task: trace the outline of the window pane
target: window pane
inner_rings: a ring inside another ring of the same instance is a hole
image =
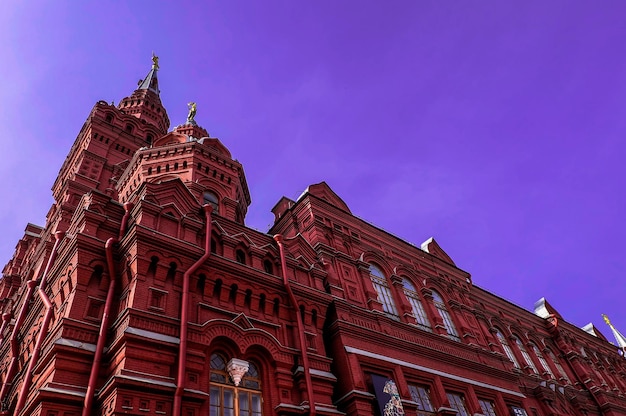
[[[220,400],[221,396],[219,388],[212,387],[210,390],[210,416],[219,416],[220,414]]]
[[[211,369],[224,370],[226,365],[224,358],[221,355],[217,354],[212,354],[211,359]]]
[[[261,396],[257,394],[252,394],[252,410],[253,416],[259,416],[261,413]]]
[[[572,383],[571,382],[564,369],[560,363],[557,357],[550,351],[548,353],[555,365],[559,373],[560,373],[559,376],[564,378],[568,383]]]
[[[535,365],[521,340],[517,337],[515,337],[515,341],[527,365],[532,369],[534,373],[538,373],[538,370]]]
[[[239,392],[239,416],[249,416],[250,414],[249,404],[250,394],[246,392]]]
[[[376,267],[377,266],[370,265],[370,275],[373,286],[378,296],[378,300],[382,303],[383,311],[387,313],[392,315],[397,316],[398,314],[393,298],[385,277],[381,270]]]
[[[458,412],[458,416],[469,416],[469,414],[466,409],[464,403],[464,398],[462,395],[453,393],[447,393],[447,397],[450,403],[451,407],[457,410]]]
[[[456,329],[451,317],[448,312],[441,296],[439,293],[433,290],[432,293],[433,297],[433,301],[444,323],[447,332],[449,337],[450,338],[456,341],[460,341],[461,340]]]
[[[219,201],[217,196],[213,193],[206,190],[203,194],[203,204],[206,204],[211,205],[216,213],[218,212],[219,205]]]
[[[522,408],[514,406],[511,407],[511,408],[513,416],[528,416],[525,410]]]
[[[549,374],[550,378],[555,379],[554,375],[551,370],[549,365],[545,359],[543,355],[537,346],[533,343],[531,345],[534,352],[540,362],[541,366],[543,367],[543,371]]]
[[[418,294],[411,282],[406,279],[403,279],[404,293],[408,300],[411,305],[414,316],[415,316],[417,325],[422,329],[431,332],[431,326],[425,311]]]
[[[232,390],[228,389],[224,389],[223,392],[223,404],[224,416],[233,416],[234,414],[234,393]]]
[[[486,416],[497,416],[494,407],[495,407],[493,402],[487,400],[483,400],[479,399],[479,403],[483,413]]]
[[[512,361],[514,365],[516,368],[520,368],[520,366],[518,362],[506,340],[506,339],[502,333],[498,330],[496,330],[496,335],[502,347],[510,361]]]
[[[417,403],[417,408],[422,411],[433,412],[434,410],[432,406],[427,388],[421,386],[417,386],[409,385],[409,389],[411,396],[412,400]]]

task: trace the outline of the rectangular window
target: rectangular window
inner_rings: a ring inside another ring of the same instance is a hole
[[[478,401],[484,415],[487,416],[497,416],[495,410],[495,406],[493,402],[489,400],[479,399]]]
[[[465,406],[464,400],[464,396],[462,394],[454,393],[446,393],[449,402],[452,408],[458,411],[458,416],[470,416]]]
[[[417,403],[418,415],[419,416],[434,414],[434,410],[430,398],[430,390],[426,387],[422,386],[408,385],[412,400]]]
[[[511,415],[514,416],[528,416],[526,411],[523,408],[515,406],[511,406]]]

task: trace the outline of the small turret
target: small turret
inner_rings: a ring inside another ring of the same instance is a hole
[[[169,128],[170,122],[166,111],[161,102],[157,74],[159,68],[158,57],[153,54],[152,59],[152,67],[144,79],[139,81],[137,89],[130,96],[121,100],[118,107],[123,113],[135,116],[144,122],[155,125],[159,130],[161,134],[165,134]]]
[[[141,198],[141,182],[162,183],[173,180],[182,181],[199,205],[209,204],[214,207],[214,214],[243,224],[246,213],[251,201],[243,167],[239,162],[233,159],[231,153],[217,138],[211,137],[207,131],[196,123],[195,118],[197,109],[195,103],[188,103],[189,113],[185,124],[179,125],[172,131],[156,139],[151,146],[140,149],[134,156],[126,170],[117,183],[117,188],[122,202],[132,202]]]

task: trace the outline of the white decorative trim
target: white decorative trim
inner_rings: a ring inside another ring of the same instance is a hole
[[[62,389],[50,387],[43,387],[38,390],[43,391],[52,392],[54,393],[67,395],[72,396],[81,397],[85,397],[85,393]]]
[[[64,338],[60,338],[55,341],[55,345],[60,345],[67,346],[88,351],[93,352],[95,352],[96,348],[95,344],[80,342],[81,341],[72,340]]]
[[[375,395],[371,393],[365,391],[357,390],[351,390],[351,391],[347,393],[335,402],[339,403],[351,395],[356,394],[366,397],[373,398],[375,398]]]
[[[339,411],[336,409],[328,407],[316,405],[315,408],[316,412],[333,413],[333,414],[342,415],[346,415],[346,413]]]
[[[142,337],[159,341],[167,342],[175,344],[179,344],[180,342],[179,338],[162,334],[157,333],[152,331],[149,331],[131,327],[127,327],[124,332],[127,333],[140,336]]]
[[[345,345],[346,352],[373,358],[395,364],[414,369],[448,378],[454,380],[497,391],[509,394],[523,398],[527,397],[519,392],[495,386],[485,383],[462,377],[441,371],[400,360],[374,353]]]
[[[319,370],[315,369],[310,369],[310,371],[309,371],[311,375],[315,375],[323,377],[336,381],[337,379],[335,375],[333,373]]]
[[[114,377],[116,378],[136,381],[148,384],[158,385],[166,387],[176,388],[176,384],[168,382],[157,381],[157,380],[142,377],[138,377],[125,375],[115,375]]]
[[[323,377],[336,381],[337,379],[335,375],[333,373],[315,369],[311,368],[309,371],[309,374]],[[297,366],[294,371],[294,374],[297,374],[299,372],[304,372],[304,370],[303,366]]]

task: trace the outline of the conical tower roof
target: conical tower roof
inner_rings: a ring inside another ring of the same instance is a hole
[[[148,90],[154,93],[159,97],[160,91],[158,85],[157,70],[158,72],[159,66],[158,62],[159,58],[155,55],[153,53],[152,58],[152,65],[151,69],[144,79],[144,80],[139,83],[137,90]]]
[[[123,113],[135,116],[144,122],[152,124],[159,128],[161,134],[165,134],[169,128],[170,124],[169,118],[166,111],[161,102],[157,75],[159,68],[158,57],[152,54],[152,65],[150,70],[143,80],[139,80],[137,89],[132,93],[130,97],[126,97],[120,101],[118,107]]]

